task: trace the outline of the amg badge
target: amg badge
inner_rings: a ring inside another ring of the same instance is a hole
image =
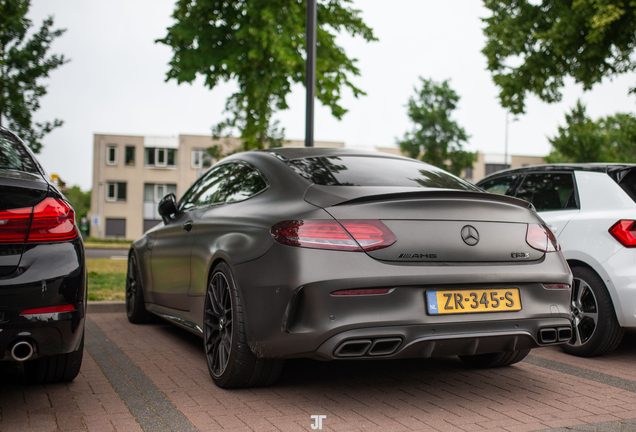
[[[424,258],[435,259],[437,258],[437,254],[430,254],[432,253],[426,254],[403,254],[398,254],[398,258],[407,258],[405,259],[414,258]]]

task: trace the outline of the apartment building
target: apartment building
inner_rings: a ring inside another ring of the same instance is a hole
[[[102,134],[94,134],[93,185],[91,199],[90,226],[90,235],[99,238],[135,239],[140,237],[144,232],[162,221],[156,208],[159,201],[166,195],[173,192],[178,198],[188,189],[207,167],[203,167],[205,150],[214,145],[220,145],[225,153],[239,146],[239,140],[234,138],[212,141],[210,136],[190,135],[179,135],[175,137]],[[317,147],[344,147],[344,143],[315,141]],[[304,141],[286,141],[284,146],[304,146]]]

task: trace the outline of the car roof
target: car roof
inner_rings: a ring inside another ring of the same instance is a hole
[[[313,147],[277,147],[258,151],[273,154],[284,159],[293,159],[313,157],[347,156],[366,156],[399,159],[415,160],[401,156],[384,153],[378,151],[370,150],[343,148]]]
[[[636,164],[622,163],[605,163],[574,163],[552,164],[542,164],[523,167],[519,168],[515,168],[498,171],[487,176],[478,182],[479,183],[488,178],[517,173],[539,172],[558,171],[590,171],[607,173],[613,171],[628,168],[636,167]]]

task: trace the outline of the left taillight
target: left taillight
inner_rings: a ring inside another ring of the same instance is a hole
[[[527,228],[526,241],[528,245],[537,250],[544,252],[551,252],[560,251],[561,249],[556,238],[550,228],[545,225],[539,224],[528,224]]]
[[[280,222],[273,226],[270,231],[275,241],[285,245],[308,248],[345,251],[364,252],[385,248],[395,243],[396,239],[393,233],[380,220],[294,220]]]
[[[75,226],[74,213],[73,209],[66,203],[62,200],[54,198],[47,198],[34,207],[33,212],[33,218],[29,232],[27,242],[31,243],[54,242],[70,240],[78,236],[77,231]]]
[[[620,243],[625,247],[630,248],[636,247],[636,221],[632,220],[620,220],[609,229],[609,233]]]
[[[24,208],[0,212],[0,243],[23,243],[25,240],[28,232],[31,215],[31,208]]]

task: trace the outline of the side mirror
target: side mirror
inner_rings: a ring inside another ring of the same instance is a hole
[[[171,215],[176,214],[177,212],[176,202],[176,198],[174,194],[170,193],[163,198],[160,202],[158,206],[158,211],[161,216],[165,224],[169,222]]]

